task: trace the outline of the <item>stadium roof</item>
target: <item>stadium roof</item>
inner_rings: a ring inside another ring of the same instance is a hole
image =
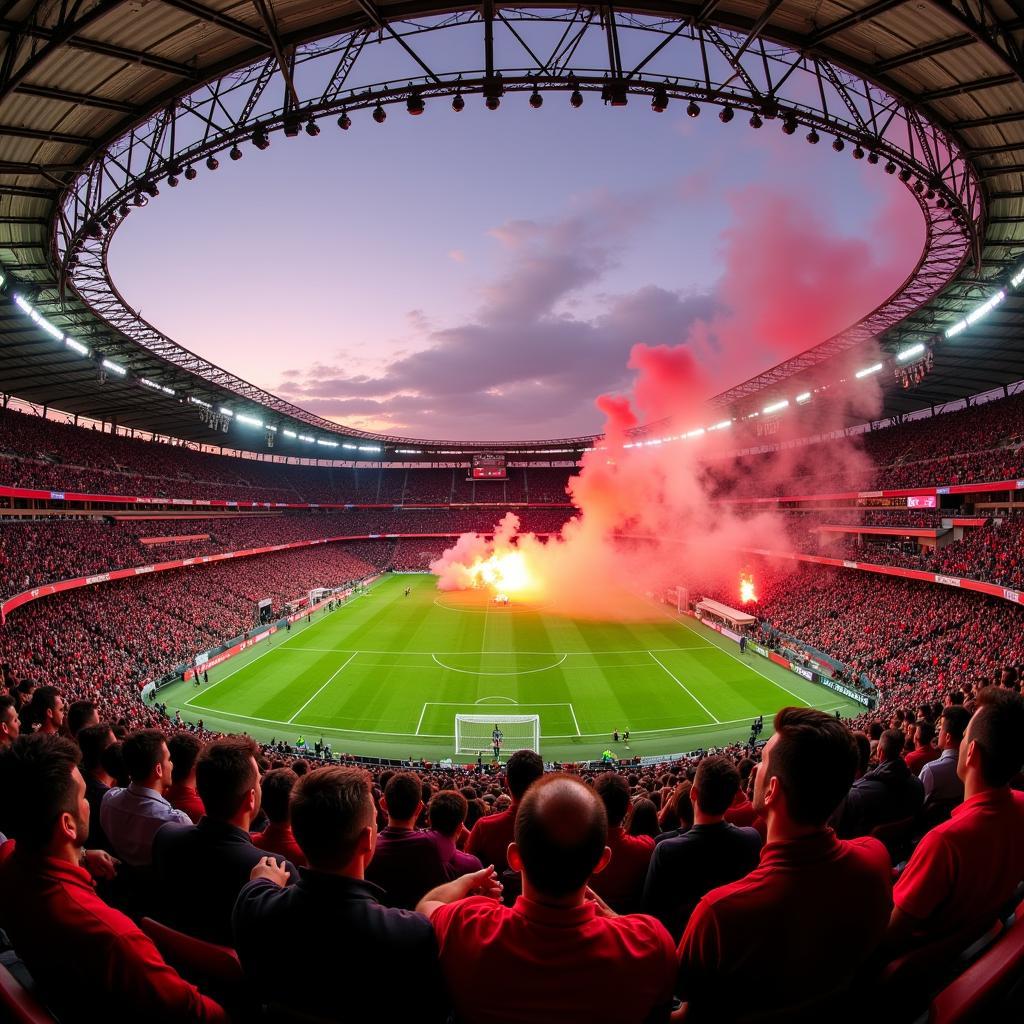
[[[111,330],[72,293],[61,294],[53,245],[61,195],[86,165],[124,133],[203,83],[260,60],[275,60],[286,81],[293,46],[345,31],[387,32],[388,22],[473,9],[423,2],[381,3],[370,0],[325,4],[320,0],[97,0],[44,4],[31,0],[0,0],[0,269],[31,295],[35,306],[56,325],[141,377],[216,405],[240,398],[328,431],[338,429],[206,363],[202,378]],[[649,0],[628,10],[727,28],[789,46],[807,56],[823,58],[904,98],[957,140],[978,172],[983,194],[983,245],[950,286],[883,338],[891,351],[942,332],[1004,283],[1024,254],[1024,4],[1006,0],[971,5],[950,0],[703,0],[699,4]],[[0,389],[40,403],[161,433],[214,443],[224,441],[184,403],[155,402],[147,391],[112,378],[99,387],[95,368],[56,346],[6,298],[0,304]],[[889,383],[885,411],[891,414],[956,398],[1024,378],[1024,299],[1010,293],[985,320],[935,350],[935,367],[921,385],[905,391]],[[793,376],[794,364],[767,372],[719,397],[730,404],[796,391],[835,372],[827,361]],[[496,12],[489,0],[482,8],[485,19]],[[531,9],[561,7],[534,3]]]

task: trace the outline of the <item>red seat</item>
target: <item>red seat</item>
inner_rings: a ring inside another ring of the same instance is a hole
[[[55,1024],[55,1019],[46,1009],[34,994],[25,988],[6,967],[0,964],[0,1018],[11,1021],[15,1024]]]
[[[186,979],[211,996],[226,1004],[236,1003],[244,999],[244,976],[238,956],[234,949],[205,941],[173,929],[151,918],[141,918],[140,927],[154,943],[168,964]]]
[[[998,1004],[1024,976],[1024,902],[1017,907],[1015,921],[1002,937],[971,966],[939,993],[932,1001],[929,1014],[929,1024],[965,1024],[972,1021],[995,1020]]]

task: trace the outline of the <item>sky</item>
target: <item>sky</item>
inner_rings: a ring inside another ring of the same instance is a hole
[[[638,95],[623,109],[611,109],[590,93],[579,111],[558,91],[533,111],[525,94],[507,94],[496,113],[472,95],[459,115],[443,100],[430,100],[420,118],[392,105],[382,126],[358,110],[347,133],[325,119],[319,138],[274,136],[267,152],[243,145],[244,158],[168,190],[129,216],[112,241],[109,265],[127,303],[175,341],[238,375],[340,424],[412,437],[511,441],[588,434],[602,427],[597,397],[630,389],[632,346],[685,346],[698,360],[709,396],[823,340],[871,310],[900,285],[919,257],[924,231],[917,205],[893,175],[820,144],[783,136],[777,121],[753,131],[742,114],[723,126],[710,106],[692,120],[677,101],[659,115]]]

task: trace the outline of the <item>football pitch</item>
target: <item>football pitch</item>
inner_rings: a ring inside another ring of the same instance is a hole
[[[439,593],[433,576],[391,573],[331,613],[321,612],[211,670],[208,684],[179,683],[160,692],[160,701],[214,730],[248,733],[262,741],[324,738],[334,751],[401,759],[453,757],[455,714],[539,714],[542,752],[548,760],[591,760],[610,748],[620,757],[688,751],[748,739],[752,718],[764,713],[767,737],[775,710],[786,705],[811,706],[852,715],[863,709],[824,687],[811,683],[752,653],[741,657],[735,644],[691,619],[681,619],[667,608],[643,601],[641,619],[617,622],[570,619],[537,608],[492,606],[482,592]],[[612,732],[630,730],[630,744],[612,742]]]

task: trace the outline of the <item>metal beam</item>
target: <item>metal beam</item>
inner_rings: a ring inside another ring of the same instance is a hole
[[[296,108],[302,106],[293,81],[290,62],[285,52],[278,35],[273,15],[267,4],[267,0],[252,0],[270,38],[271,45],[292,104]]]
[[[1001,75],[959,83],[947,87],[924,92],[918,95],[918,100],[924,104],[973,92],[1010,85],[1018,81],[1018,76],[1009,73]]]
[[[987,127],[1001,124],[1014,123],[1024,120],[1024,111],[1013,111],[1004,114],[990,115],[978,118],[949,122],[946,126],[956,131]]]
[[[212,9],[194,0],[162,0],[163,3],[192,15],[203,21],[217,26],[256,43],[269,47],[271,41],[257,29],[241,21],[223,13]]]
[[[0,125],[0,135],[13,136],[33,140],[55,142],[86,147],[93,147],[97,141],[89,137],[54,131],[15,126],[16,125]]]
[[[833,35],[872,19],[890,10],[907,2],[907,0],[876,0],[876,2],[858,11],[853,12],[819,29],[810,36],[807,43],[808,47],[816,47]]]
[[[911,63],[958,49],[976,43],[974,37],[968,34],[964,34],[924,46],[915,48],[902,54],[870,64],[870,69],[878,75],[882,75]]]
[[[19,94],[108,110],[123,114],[132,115],[137,113],[137,108],[130,103],[106,98],[92,94],[74,92],[63,89],[39,86],[27,83],[22,83],[14,91]]]

